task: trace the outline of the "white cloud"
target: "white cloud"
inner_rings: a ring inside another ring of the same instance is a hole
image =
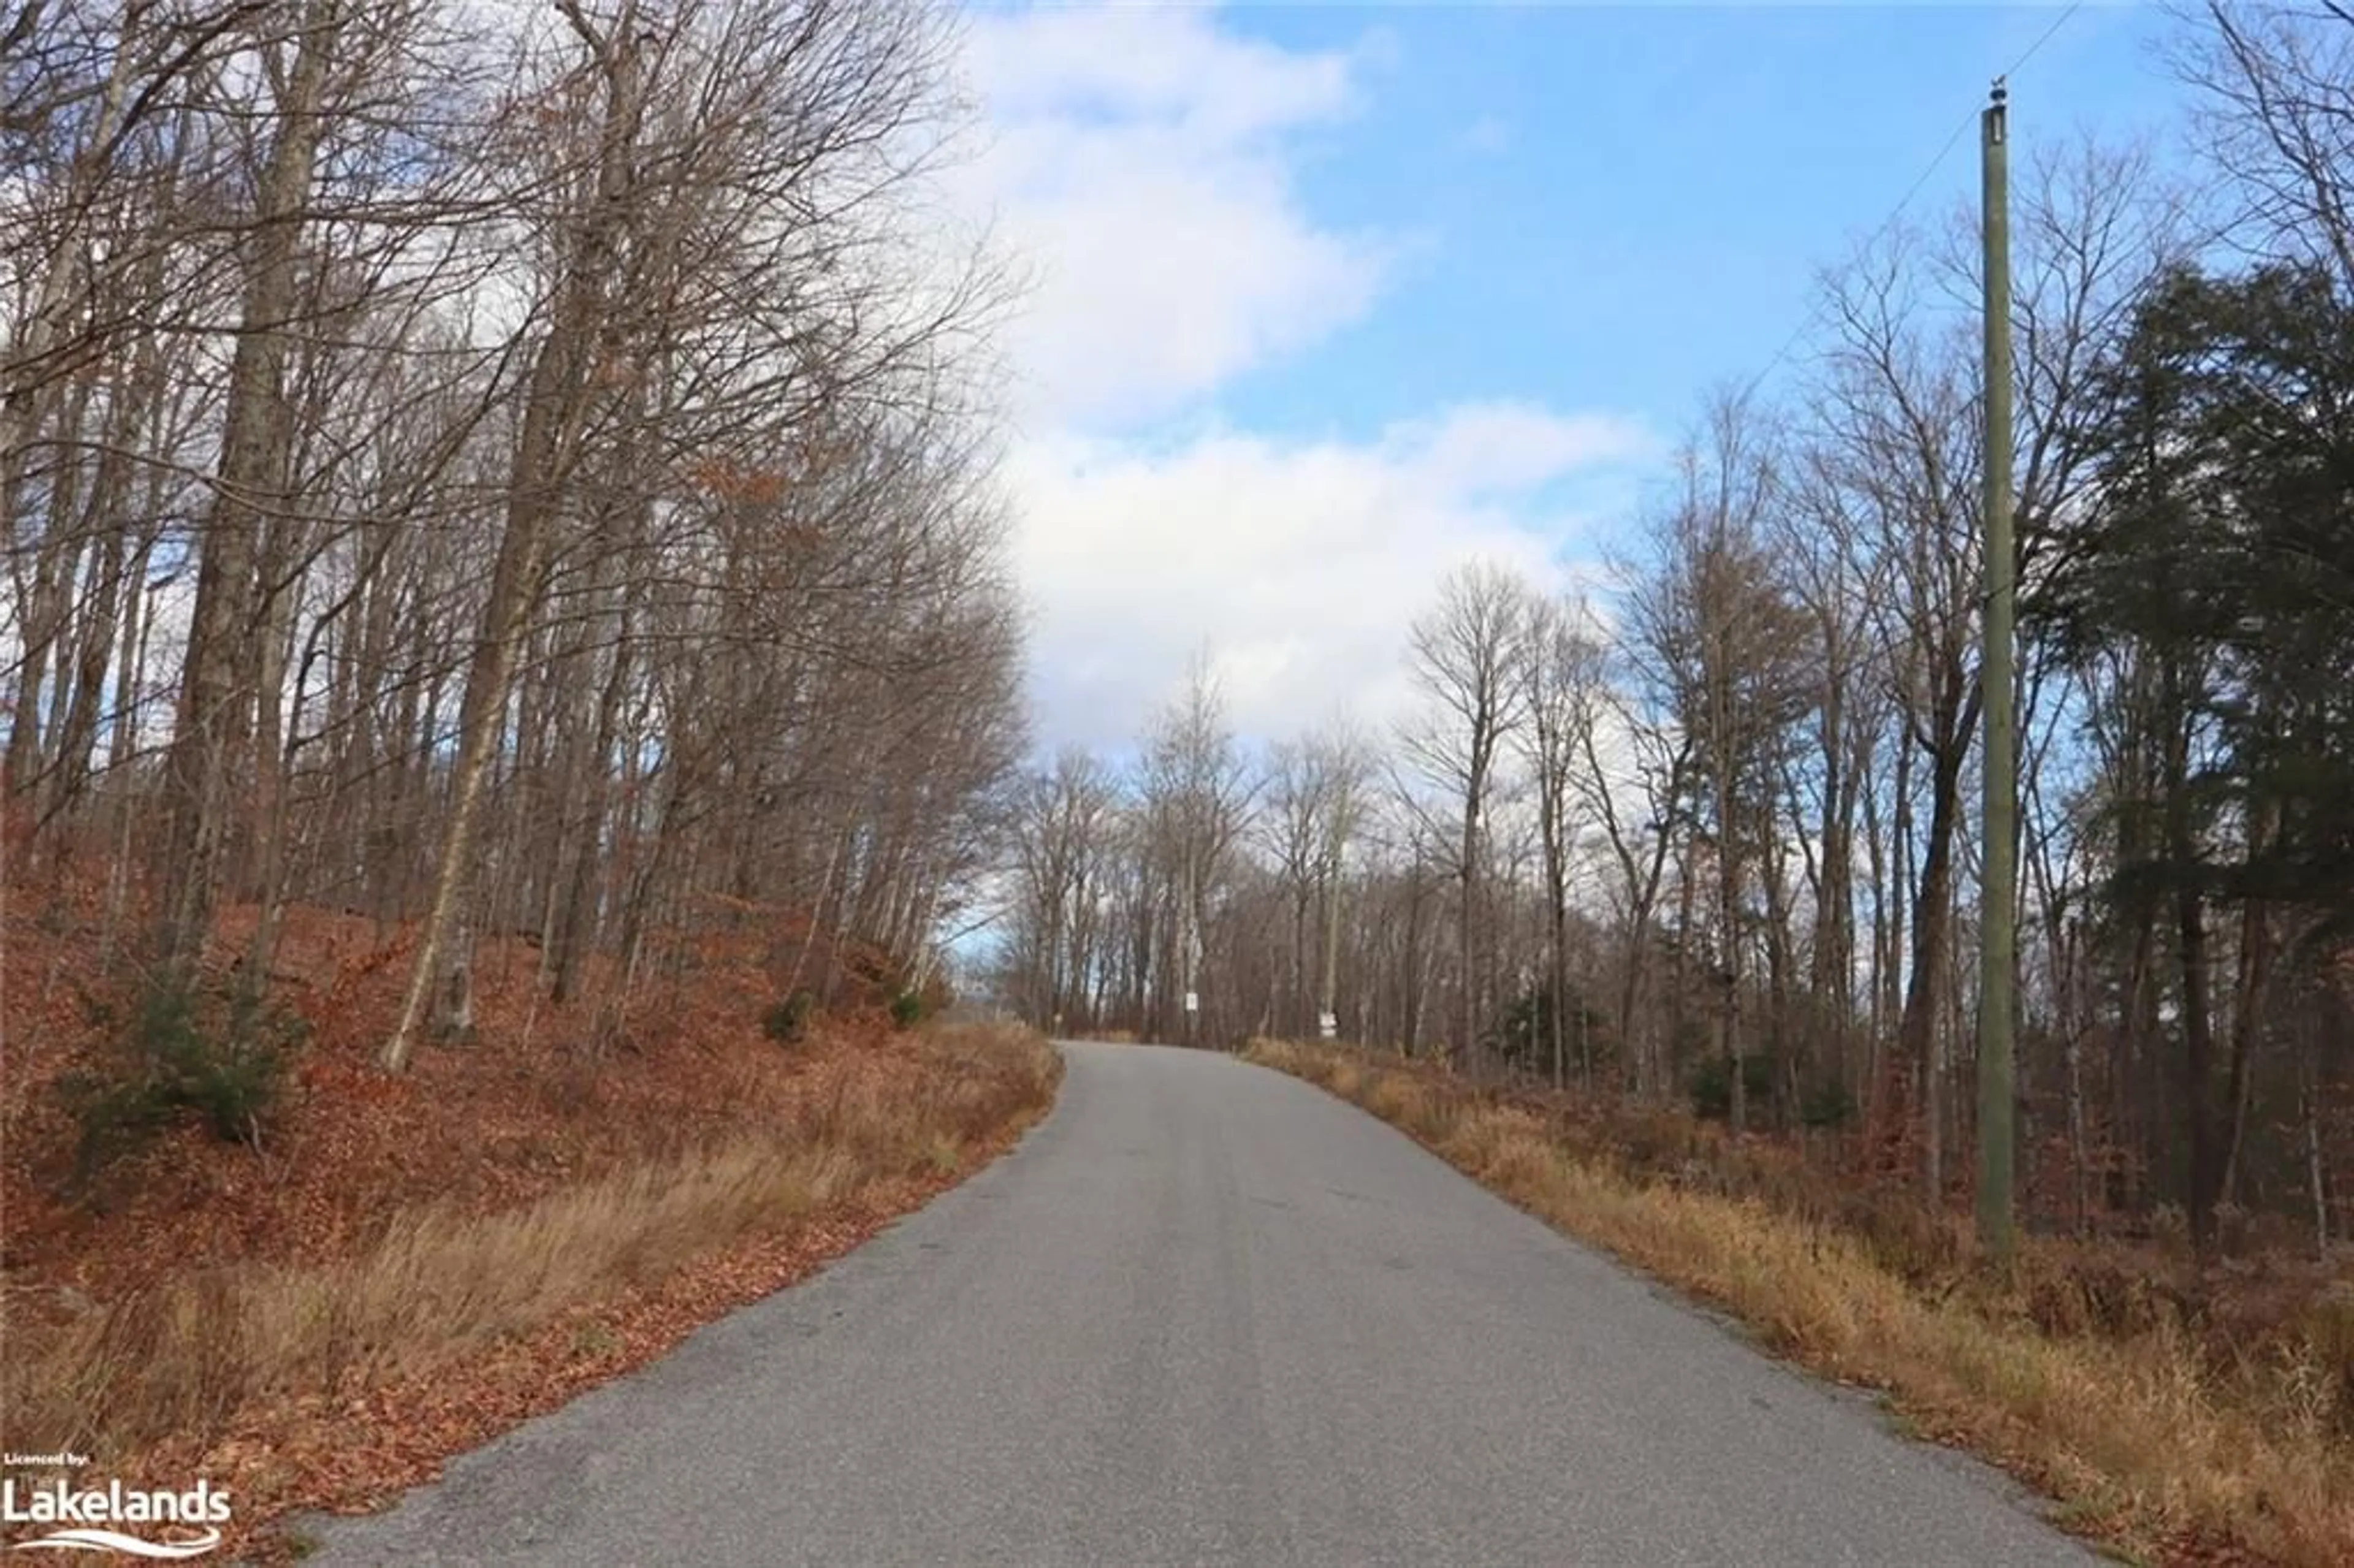
[[[1032,428],[1128,426],[1178,409],[1257,366],[1315,344],[1371,308],[1394,245],[1379,237],[1329,233],[1310,220],[1292,189],[1290,160],[1297,133],[1343,120],[1358,107],[1358,78],[1373,51],[1296,53],[1222,32],[1214,14],[1193,8],[1099,8],[985,13],[971,21],[964,64],[993,129],[992,145],[958,176],[968,201],[991,213],[1032,274],[1035,289],[1007,344],[1021,370],[1020,409]]]
[[[1479,115],[1466,130],[1461,139],[1461,144],[1467,151],[1490,155],[1500,154],[1509,149],[1512,140],[1511,128],[1502,119],[1491,113]]]
[[[1427,442],[1423,461],[1433,481],[1456,494],[1502,495],[1529,490],[1577,467],[1618,457],[1649,445],[1646,432],[1630,421],[1608,416],[1562,417],[1530,404],[1501,402],[1455,408],[1439,420],[1411,427],[1400,436]]]
[[[1031,661],[1041,740],[1118,750],[1132,740],[1198,649],[1211,652],[1238,729],[1268,739],[1340,714],[1379,726],[1410,699],[1401,661],[1407,631],[1447,569],[1480,554],[1553,580],[1585,513],[1624,504],[1628,464],[1649,457],[1655,443],[1628,421],[1500,400],[1443,408],[1363,440],[1283,440],[1220,425],[1215,397],[1244,374],[1307,351],[1373,309],[1404,242],[1398,236],[1338,233],[1305,207],[1294,174],[1310,136],[1346,127],[1387,52],[1378,30],[1345,51],[1295,51],[1238,36],[1204,8],[1076,7],[980,13],[969,26],[965,71],[988,116],[991,145],[960,175],[955,197],[969,212],[988,212],[1035,287],[1003,345],[1023,384],[1014,400],[1019,432],[1003,476],[1018,513],[1017,565],[1036,613]]]
[[[1622,501],[1629,467],[1656,450],[1643,430],[1619,420],[1557,416],[1523,405],[1474,405],[1390,431],[1376,442],[1285,444],[1244,434],[1216,434],[1165,453],[1073,437],[1027,444],[1008,474],[1025,503],[1020,567],[1037,609],[1033,683],[1046,737],[1110,747],[1130,738],[1198,646],[1210,647],[1237,727],[1262,738],[1291,733],[1338,711],[1379,725],[1398,715],[1408,695],[1401,661],[1408,625],[1426,608],[1437,579],[1459,561],[1483,555],[1549,584],[1562,580],[1560,555],[1588,511]],[[1564,482],[1585,493],[1544,501]]]

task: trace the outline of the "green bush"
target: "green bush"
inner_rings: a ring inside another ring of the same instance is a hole
[[[1834,1078],[1818,1084],[1805,1095],[1800,1110],[1801,1120],[1806,1127],[1819,1130],[1838,1129],[1851,1125],[1860,1108],[1843,1081]]]
[[[807,990],[798,990],[789,996],[772,1002],[763,1016],[763,1032],[769,1039],[786,1044],[798,1043],[802,1037],[809,1020],[814,1010],[814,996]]]
[[[1541,1075],[1550,1071],[1553,1047],[1552,1032],[1553,1001],[1549,986],[1539,985],[1509,1001],[1484,1038],[1489,1048],[1524,1071]],[[1609,1020],[1573,985],[1566,989],[1562,1046],[1567,1065],[1574,1073],[1585,1059],[1606,1065],[1616,1057]]]
[[[1811,1129],[1837,1129],[1852,1124],[1859,1108],[1843,1083],[1833,1077],[1806,1086],[1796,1107],[1800,1123]],[[1695,1063],[1686,1082],[1691,1113],[1703,1119],[1722,1121],[1730,1119],[1730,1073],[1723,1056],[1710,1054]],[[1743,1080],[1752,1126],[1761,1126],[1776,1110],[1778,1101],[1776,1063],[1770,1055],[1752,1054],[1743,1057]]]
[[[890,1014],[896,1026],[903,1030],[912,1027],[921,1020],[925,1012],[924,998],[913,991],[902,991],[893,1000],[890,1006]]]
[[[278,1102],[307,1028],[297,1014],[268,1002],[253,985],[240,983],[224,991],[207,991],[191,983],[162,980],[142,990],[136,1015],[118,1039],[122,1048],[114,1063],[96,1071],[68,1075],[57,1087],[77,1125],[76,1184],[86,1183],[104,1167],[143,1147],[159,1132],[192,1113],[221,1140],[258,1146],[264,1118]],[[111,1021],[102,1005],[95,1012],[101,1024]]]
[[[1693,1114],[1703,1119],[1728,1120],[1731,1113],[1731,1072],[1722,1054],[1704,1055],[1693,1067],[1688,1081],[1688,1092]],[[1742,1057],[1744,1095],[1754,1122],[1761,1123],[1774,1101],[1774,1064],[1770,1058],[1757,1054]]]

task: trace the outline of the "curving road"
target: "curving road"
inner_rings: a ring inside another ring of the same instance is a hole
[[[1973,1464],[1892,1436],[1867,1404],[1776,1366],[1709,1321],[1482,1191],[1393,1130],[1304,1084],[1225,1057],[1148,1047],[1074,1045],[1060,1107],[1013,1155],[817,1277],[701,1330],[670,1356],[460,1460],[385,1515],[312,1525],[324,1563],[943,1565],[1377,1564],[2077,1566],[2094,1562]]]

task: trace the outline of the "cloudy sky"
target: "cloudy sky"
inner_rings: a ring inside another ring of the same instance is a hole
[[[1990,78],[2035,49],[2011,79],[2017,147],[2090,125],[2113,132],[2167,126],[2179,95],[2150,51],[2164,25],[2149,5],[1472,5],[981,6],[971,13],[964,69],[988,111],[987,149],[958,175],[960,197],[991,215],[1034,281],[1011,335],[1016,429],[1005,478],[1018,513],[1017,561],[1036,615],[1032,654],[1040,742],[1119,747],[1205,648],[1246,734],[1271,739],[1344,711],[1377,724],[1397,709],[1404,631],[1450,565],[1480,553],[1548,574],[1590,561],[1652,482],[1707,385],[1764,371],[1808,317],[1814,270],[1885,219],[1933,164],[1906,211],[1929,216],[1977,188],[1974,117]]]

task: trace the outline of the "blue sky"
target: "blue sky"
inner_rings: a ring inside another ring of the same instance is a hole
[[[1993,75],[2013,68],[2013,160],[2091,128],[2106,136],[2179,131],[2182,94],[2153,53],[2174,26],[2156,6],[2101,4],[2064,6],[2027,5],[1078,7],[982,9],[967,56],[997,140],[964,185],[1035,276],[1011,344],[1021,388],[1009,483],[1036,626],[1034,686],[1043,743],[1116,744],[1206,647],[1245,731],[1264,739],[1344,714],[1378,726],[1408,700],[1398,667],[1406,627],[1447,565],[1477,554],[1543,574],[1576,565],[1628,513],[1710,384],[1763,372],[1808,317],[1816,270],[1879,225],[1947,147],[1906,212],[1931,220],[1977,191],[1976,114]]]
[[[1875,228],[1980,104],[1990,78],[2026,52],[2060,14],[2052,5],[1576,5],[1542,7],[1235,6],[1227,26],[1296,48],[1341,48],[1371,27],[1392,34],[1396,56],[1370,75],[1363,117],[1321,137],[1301,167],[1302,199],[1335,225],[1428,236],[1379,310],[1298,362],[1272,367],[1231,389],[1228,409],[1249,427],[1366,432],[1436,399],[1500,395],[1628,408],[1672,422],[1711,377],[1755,375],[1808,313],[1812,274],[1849,234]],[[2080,7],[2011,82],[2017,134],[2064,132],[2080,118],[2105,128],[2165,122],[2177,95],[2143,54],[2163,20],[2154,6]],[[1950,151],[1908,209],[1926,215],[1977,193],[1975,132]]]

